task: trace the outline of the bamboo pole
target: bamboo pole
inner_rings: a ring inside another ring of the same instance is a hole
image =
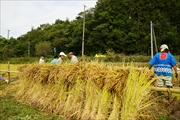
[[[179,93],[180,95],[180,88],[175,88],[177,89],[173,88],[163,88],[155,87],[151,87],[150,89],[155,91],[168,92],[169,91],[173,93]]]
[[[4,70],[0,70],[0,72],[4,72],[13,73],[21,73],[23,72],[15,71]]]

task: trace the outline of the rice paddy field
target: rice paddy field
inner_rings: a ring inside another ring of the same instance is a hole
[[[12,73],[11,76],[11,83],[7,85],[0,80],[0,100],[5,99],[6,96],[14,99],[18,104],[27,105],[35,108],[49,115],[55,116],[56,117],[43,116],[44,119],[65,119],[70,120],[74,119],[85,120],[83,119],[92,120],[131,120],[176,120],[180,119],[180,98],[179,94],[174,94],[169,98],[166,92],[161,92],[151,91],[150,87],[156,84],[156,77],[153,72],[153,70],[148,70],[147,63],[120,63],[116,64],[110,63],[88,62],[86,63],[80,62],[76,64],[67,63],[59,65],[41,64],[22,64],[10,65],[10,70],[22,72],[22,74]],[[173,83],[177,88],[180,87],[180,80],[173,78]],[[7,70],[7,64],[1,64],[1,70]],[[0,72],[5,77],[7,77],[7,73]],[[34,120],[34,117],[30,118]]]

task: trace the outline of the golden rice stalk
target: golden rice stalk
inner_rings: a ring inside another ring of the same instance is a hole
[[[98,108],[99,102],[100,104],[101,99],[99,94],[101,94],[102,90],[94,83],[90,80],[88,80],[86,85],[85,90],[86,91],[85,96],[84,105],[81,117],[81,119],[95,119],[96,113],[97,115]]]
[[[149,99],[151,94],[149,87],[153,81],[148,81],[148,79],[147,72],[143,74],[140,72],[133,70],[133,68],[131,68],[130,73],[127,80],[126,85],[124,89],[122,105],[121,115],[121,119],[124,120],[136,120],[139,116],[140,111],[146,108],[151,105],[154,102]]]
[[[109,109],[113,108],[112,107],[111,103],[112,101],[112,96],[108,90],[103,88],[103,89],[99,95],[100,97],[98,109],[96,117],[97,120],[100,119],[107,119],[109,114]]]
[[[121,104],[122,100],[121,102],[120,97],[119,99],[117,95],[114,95],[113,97],[114,101],[113,99],[113,105],[112,110],[109,117],[108,116],[108,120],[119,120],[120,118],[121,111],[120,110],[121,106],[122,102]]]
[[[79,79],[75,82],[77,83],[69,90],[67,99],[66,100],[64,108],[64,114],[65,116],[69,116],[71,118],[80,118],[82,112],[83,104],[84,99],[85,101],[84,94],[84,86],[85,86],[83,81]]]

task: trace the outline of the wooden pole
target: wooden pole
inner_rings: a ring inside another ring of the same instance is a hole
[[[10,83],[10,61],[8,61],[8,79]]]
[[[153,37],[154,39],[155,47],[156,53],[158,53],[157,44],[155,34],[154,27],[152,26]]]
[[[150,24],[151,36],[151,58],[153,58],[153,32],[152,28],[153,24],[151,20]]]
[[[83,30],[82,43],[82,61],[84,62],[85,61],[84,50],[84,40],[85,34],[84,36],[85,32],[85,14],[86,16],[85,11],[86,6],[84,4],[84,10],[83,23]]]
[[[173,88],[162,88],[156,87],[152,87],[149,89],[156,91],[167,92],[171,91],[169,92],[175,93],[179,93],[180,95],[180,88],[175,88],[177,89]]]

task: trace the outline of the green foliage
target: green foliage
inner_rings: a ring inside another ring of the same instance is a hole
[[[91,8],[86,10],[85,19],[85,55],[95,55],[96,53],[100,53],[105,54],[107,50],[112,49],[115,53],[122,54],[130,55],[135,54],[146,55],[150,55],[150,21],[152,21],[155,32],[158,47],[162,44],[167,44],[170,49],[172,54],[176,54],[176,55],[180,53],[179,41],[180,37],[180,14],[179,10],[180,6],[180,1],[174,0],[160,0],[156,1],[142,0],[117,0],[112,2],[112,0],[98,0],[95,8]],[[73,51],[77,55],[81,55],[82,45],[82,40],[83,22],[84,12],[80,12],[77,16],[75,20],[71,21],[67,20],[62,20],[56,19],[54,24],[47,24],[49,23],[39,25],[37,28],[33,28],[25,34],[16,38],[10,38],[10,40],[6,40],[6,38],[0,37],[0,59],[5,59],[9,57],[23,57],[27,55],[28,51],[28,42],[30,42],[30,55],[34,57],[42,53],[39,52],[44,52],[44,54],[51,55],[52,53],[42,49],[37,51],[36,50],[36,46],[45,41],[52,44],[48,48],[52,50],[55,46],[58,53],[62,51],[67,52]]]
[[[51,48],[51,43],[46,41],[42,42],[39,42],[39,43],[35,45],[36,54],[39,55],[43,54],[44,55],[48,55],[52,53],[52,48],[51,50],[52,46]]]
[[[103,58],[99,58],[99,60],[106,62],[149,62],[150,58],[151,60],[150,56],[140,55],[129,55],[121,54],[117,54],[111,49],[109,49],[106,53],[106,57]]]

